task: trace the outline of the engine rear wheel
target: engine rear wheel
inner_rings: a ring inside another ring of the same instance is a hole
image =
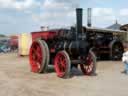
[[[54,67],[58,77],[63,78],[69,78],[70,76],[71,63],[68,53],[65,51],[60,51],[60,53],[59,51],[55,57],[54,62]]]
[[[90,51],[86,59],[86,64],[80,64],[80,67],[82,71],[85,75],[91,75],[95,73],[96,69],[96,59],[95,54],[91,51]]]
[[[114,60],[120,60],[124,51],[123,45],[120,43],[116,43],[112,45],[111,51],[110,56],[111,54],[111,59]]]
[[[49,60],[49,54],[48,47],[45,41],[41,40],[37,40],[33,42],[31,46],[29,54],[29,59],[32,73],[33,72],[38,73],[42,73],[47,71]]]

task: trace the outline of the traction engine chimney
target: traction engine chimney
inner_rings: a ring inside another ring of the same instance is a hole
[[[82,13],[83,9],[81,8],[77,8],[76,11],[76,36],[77,38],[78,34],[82,34],[82,24],[83,26],[82,17]]]

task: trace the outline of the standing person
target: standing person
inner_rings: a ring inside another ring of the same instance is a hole
[[[128,51],[127,51],[123,53],[122,61],[124,64],[125,69],[122,73],[128,74]]]

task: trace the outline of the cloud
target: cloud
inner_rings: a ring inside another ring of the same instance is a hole
[[[106,22],[110,22],[111,20],[111,22],[116,20],[115,11],[111,8],[93,8],[93,13],[92,11],[93,16],[93,20],[97,22],[102,22],[100,23]]]
[[[110,25],[116,20],[117,16],[115,14],[115,10],[111,8],[105,8],[103,7],[99,8],[95,7],[97,8],[92,8],[92,26],[97,27],[101,26],[99,27],[105,27],[105,25],[109,25],[110,23]],[[87,24],[87,20],[85,18],[84,23],[85,26]],[[87,16],[87,10],[85,15],[84,13],[84,17],[88,18],[87,17],[86,14]]]
[[[40,14],[33,14],[33,16],[34,20],[42,22],[43,25],[57,25],[55,26],[59,25],[63,26],[64,25],[72,25],[70,24],[74,23],[75,19],[74,20],[75,16],[75,9],[80,6],[79,5],[80,0],[44,0],[44,3],[42,5]]]
[[[78,7],[79,7],[79,1],[81,0],[45,0],[45,2],[43,4],[42,9],[46,12],[50,14],[50,13],[53,14],[54,13],[59,14],[63,14],[67,15],[69,13],[73,11]]]
[[[36,5],[40,5],[38,4],[40,3],[35,0],[19,0],[21,1],[15,0],[0,0],[0,7],[3,8],[14,8],[20,10],[22,10],[35,7]]]
[[[0,20],[3,32],[7,31],[10,32],[29,32],[34,31],[38,29],[40,30],[40,26],[45,26],[56,27],[56,28],[74,25],[76,22],[75,13],[75,9],[78,7],[80,7],[80,0],[0,0],[0,12],[1,12],[0,16],[1,18]],[[100,7],[102,8],[93,8],[93,15],[92,19],[93,25],[99,26],[101,24],[110,24],[111,22],[116,20],[116,16],[120,15],[119,14],[115,16],[115,12],[117,12],[111,8],[104,8]],[[126,11],[127,7],[124,12],[122,9],[120,12],[121,15],[127,15],[128,12]],[[87,10],[84,14],[83,19],[87,18]],[[88,23],[87,22],[87,20],[83,20],[84,24]],[[1,16],[1,14],[5,14],[3,15],[5,16]],[[3,11],[3,13],[1,11],[2,9]],[[86,5],[85,8],[87,7]],[[102,0],[98,0],[100,1]]]
[[[43,3],[43,8],[48,9],[66,9],[75,8],[79,6],[79,1],[81,0],[45,0],[44,5]]]
[[[113,14],[113,9],[111,8],[93,8],[93,16],[109,16]]]
[[[80,0],[0,0],[0,13],[1,11],[0,18],[1,16],[0,20],[1,24],[0,22],[1,27],[0,31],[3,32],[10,34],[8,33],[16,33],[27,32],[31,32],[36,30],[40,30],[40,26],[49,26],[53,28],[65,27],[70,26],[75,23],[75,8],[79,6],[79,4]]]
[[[120,10],[120,15],[123,16],[128,16],[128,8],[125,8]]]

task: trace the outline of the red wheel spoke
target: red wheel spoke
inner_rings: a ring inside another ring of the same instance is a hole
[[[89,73],[92,69],[89,65],[88,67],[88,71]]]
[[[66,67],[66,61],[64,60],[62,60],[62,65],[65,69]]]
[[[35,48],[34,48],[32,48],[32,52],[34,52],[35,54],[36,50]]]
[[[38,51],[36,54],[39,60],[40,59],[41,59],[42,56],[40,52],[39,54]]]
[[[37,66],[39,70],[41,66],[40,63],[40,62],[37,62]]]
[[[36,50],[38,52],[36,53],[41,53],[41,48],[38,46]]]
[[[63,61],[63,57],[60,57],[59,60],[61,63]]]

